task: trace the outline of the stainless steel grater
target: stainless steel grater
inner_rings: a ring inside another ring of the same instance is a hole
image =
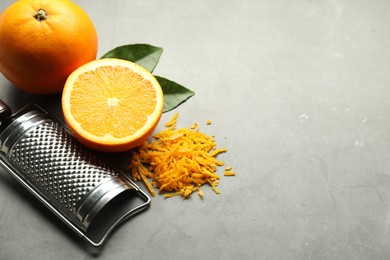
[[[1,123],[0,146],[0,164],[26,188],[73,230],[94,246],[100,246],[114,229],[125,220],[144,209],[150,204],[150,198],[133,182],[124,174],[110,165],[101,157],[76,141],[68,132],[61,122],[53,118],[36,105],[29,105],[12,116],[9,108],[4,102],[0,101],[0,119]]]

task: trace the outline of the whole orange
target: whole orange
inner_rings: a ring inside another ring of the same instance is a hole
[[[38,94],[45,94],[61,92],[68,76],[78,67],[96,58],[98,42],[95,28],[88,14],[79,6],[68,0],[18,0],[7,8],[0,16],[0,71],[11,83],[28,92]]]

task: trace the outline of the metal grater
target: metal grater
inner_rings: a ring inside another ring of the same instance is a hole
[[[37,106],[33,105],[28,106],[11,116],[10,110],[7,105],[0,101],[0,118],[1,122],[0,147],[0,165],[9,172],[34,195],[73,230],[94,246],[102,245],[110,233],[125,220],[144,209],[150,204],[150,198],[133,182],[124,174],[112,166],[101,157],[82,145],[71,136],[63,125]]]

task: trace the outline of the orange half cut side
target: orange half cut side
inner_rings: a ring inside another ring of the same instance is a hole
[[[105,152],[120,152],[129,150],[143,143],[154,131],[161,117],[163,109],[163,92],[158,82],[152,74],[142,67],[132,62],[118,59],[100,59],[88,63],[78,68],[70,75],[65,84],[62,97],[62,105],[64,120],[73,135],[83,144],[93,149]]]

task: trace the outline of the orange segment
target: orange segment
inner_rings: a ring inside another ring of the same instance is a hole
[[[142,67],[134,63],[118,59],[100,59],[86,64],[74,71],[69,77],[65,85],[62,98],[62,106],[65,121],[71,131],[78,140],[90,148],[106,152],[119,152],[131,149],[141,144],[151,135],[161,118],[163,107],[163,94],[160,86],[154,76]]]

